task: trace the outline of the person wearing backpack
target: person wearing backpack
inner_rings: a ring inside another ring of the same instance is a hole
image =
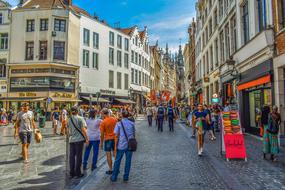
[[[268,125],[265,125],[264,128],[264,137],[263,135],[264,146],[263,150],[264,154],[264,159],[266,159],[266,154],[271,154],[271,159],[273,162],[277,161],[276,156],[279,152],[279,146],[278,139],[279,127],[281,122],[281,118],[279,113],[278,112],[278,108],[277,106],[273,106],[272,112],[268,115]]]
[[[167,111],[167,112],[169,124],[169,131],[174,132],[174,121],[175,115],[174,110],[170,104]]]
[[[117,181],[117,177],[119,173],[121,161],[124,155],[126,156],[125,161],[125,166],[123,179],[126,183],[129,179],[129,175],[131,167],[132,155],[134,150],[133,147],[130,147],[130,142],[135,139],[135,126],[134,122],[133,122],[128,119],[129,115],[128,111],[123,109],[122,114],[122,120],[116,124],[116,126],[114,130],[115,136],[116,134],[115,140],[115,144],[117,147],[117,152],[113,168],[113,172],[111,178],[110,178],[112,182],[116,182]]]
[[[158,126],[158,131],[163,132],[163,124],[165,112],[164,107],[161,105],[160,105],[157,110],[157,114]]]

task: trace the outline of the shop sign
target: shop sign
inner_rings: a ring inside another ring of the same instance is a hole
[[[243,134],[225,134],[224,137],[224,141],[226,153],[226,158],[232,159],[233,158],[238,158],[245,159],[247,158],[246,154],[246,150],[244,142],[244,138]]]
[[[100,89],[100,93],[105,94],[111,95],[115,95],[117,93],[114,91],[108,90]]]
[[[36,93],[30,92],[21,92],[20,94],[19,92],[19,97],[35,97],[38,95]]]
[[[72,98],[72,94],[64,93],[56,93],[52,96],[54,97],[59,98]]]

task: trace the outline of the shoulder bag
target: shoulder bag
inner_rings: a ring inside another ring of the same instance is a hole
[[[70,119],[74,127],[81,135],[84,139],[86,142],[87,140],[82,132],[75,124],[71,116]]]
[[[133,138],[129,139],[126,133],[125,128],[122,121],[121,122],[122,128],[126,139],[128,142],[128,150],[134,152],[137,150],[137,142],[135,138]]]

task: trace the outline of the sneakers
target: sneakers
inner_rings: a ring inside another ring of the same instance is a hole
[[[198,156],[202,156],[203,150],[203,148],[200,148],[198,151]]]
[[[29,160],[24,160],[24,162],[23,160],[24,164],[28,164],[29,162]]]
[[[108,175],[112,175],[113,172],[109,170],[110,171],[106,171],[107,176]]]

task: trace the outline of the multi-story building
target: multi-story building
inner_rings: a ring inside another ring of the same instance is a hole
[[[7,64],[9,61],[9,52],[10,46],[9,48],[10,36],[10,26],[11,22],[10,18],[11,14],[11,4],[10,6],[7,2],[1,1],[0,2],[0,107],[8,108],[7,101],[5,101],[7,97],[7,69]]]
[[[131,63],[131,78],[130,91],[132,98],[136,103],[136,107],[139,112],[142,112],[142,108],[146,105],[146,102],[150,100],[147,95],[150,93],[150,54],[148,36],[147,27],[145,27],[143,31],[139,31],[137,26],[133,26],[135,27],[129,28],[121,29],[122,32],[130,36]]]
[[[189,79],[191,78],[190,63],[190,44],[188,43],[186,43],[183,50],[183,55],[185,67],[185,75],[184,79],[185,89],[185,98],[187,98],[187,102],[185,103],[190,104],[190,81]]]
[[[110,102],[114,104],[125,103],[130,103],[128,99],[129,92],[130,72],[131,67],[129,62],[130,58],[130,36],[124,33],[120,30],[109,26],[104,20],[100,21],[98,17],[92,17],[89,15],[81,14],[80,21],[80,54],[79,58],[80,68],[80,75],[79,79],[80,83],[80,95],[83,101],[89,101],[91,97],[93,102],[99,101],[100,102]],[[146,68],[144,65],[145,59],[149,59],[144,54],[140,52],[140,63],[143,56],[143,65],[140,69],[140,73],[142,73],[144,79]],[[145,82],[141,83],[141,78],[138,82],[145,85]],[[148,77],[150,72],[147,69]],[[141,41],[138,47],[141,46]],[[98,93],[100,94],[100,99],[98,94]]]
[[[196,74],[195,49],[195,43],[196,27],[196,23],[194,19],[194,17],[192,21],[192,22],[188,29],[189,38],[188,42],[189,46],[189,58],[188,56],[189,62],[189,74],[185,76],[189,84],[189,101],[190,105],[193,105],[195,103],[196,83],[196,77],[195,79]]]
[[[56,106],[60,107],[64,104],[71,105],[75,104],[78,100],[78,96],[77,92],[78,86],[78,64],[80,37],[80,13],[85,14],[89,14],[79,8],[72,5],[72,1],[52,0],[39,1],[37,0],[30,0],[12,10],[11,21],[11,34],[9,64],[9,78],[8,97],[9,105],[17,109],[21,101],[30,101],[33,107],[40,107],[45,108],[49,111]]]
[[[275,33],[275,56],[273,60],[274,78],[274,86],[275,94],[274,92],[275,103],[279,108],[281,115],[282,122],[281,123],[282,126],[281,129],[282,138],[281,139],[282,144],[284,144],[284,138],[285,130],[284,132],[285,110],[285,57],[285,0],[278,1],[276,0],[272,0],[273,22],[274,29]]]

